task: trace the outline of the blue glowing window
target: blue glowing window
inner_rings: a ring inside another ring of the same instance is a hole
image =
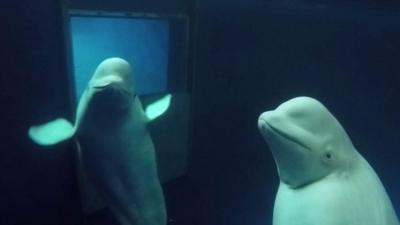
[[[120,57],[126,59],[132,65],[135,76],[135,87],[139,95],[148,94],[165,91],[167,88],[167,84],[169,44],[169,24],[168,20],[158,19],[132,18],[104,17],[93,17],[73,16],[71,19],[71,27],[73,54],[73,60],[75,79],[76,97],[81,95],[98,64],[103,60],[110,57]]]

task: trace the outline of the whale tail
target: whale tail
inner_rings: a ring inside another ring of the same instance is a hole
[[[28,131],[28,136],[36,143],[40,145],[48,146],[49,145],[53,145],[69,139],[73,136],[75,132],[75,128],[73,126],[70,122],[63,118],[59,118],[54,120],[47,123],[41,125],[31,126]]]

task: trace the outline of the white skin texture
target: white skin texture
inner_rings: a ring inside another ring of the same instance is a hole
[[[368,163],[356,150],[347,134],[340,124],[326,108],[317,100],[307,97],[297,97],[282,104],[275,110],[265,112],[259,116],[258,126],[274,157],[280,179],[280,183],[275,202],[273,217],[273,225],[399,225],[398,220],[387,194],[377,175]]]
[[[87,88],[83,94],[79,103],[75,127],[78,141],[82,150],[82,162],[88,178],[102,195],[120,222],[124,225],[166,225],[166,220],[165,206],[162,191],[157,172],[154,147],[146,125],[148,121],[144,113],[139,99],[133,94],[132,77],[130,66],[126,61],[118,58],[112,58],[104,61],[99,65]]]
[[[125,60],[118,58],[110,58],[103,61],[97,68],[79,102],[74,126],[64,119],[60,118],[45,124],[31,127],[28,132],[30,139],[41,145],[52,145],[73,138],[79,147],[79,168],[82,186],[89,193],[99,192],[101,196],[98,200],[95,194],[85,201],[89,211],[91,199],[102,206],[104,201],[111,209],[122,225],[166,225],[166,210],[161,186],[157,172],[155,150],[147,126],[149,121],[144,112],[139,98],[135,94],[131,67]],[[92,186],[96,191],[91,191]],[[96,208],[96,203],[92,207]]]

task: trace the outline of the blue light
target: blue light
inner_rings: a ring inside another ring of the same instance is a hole
[[[167,20],[155,19],[123,18],[91,17],[71,17],[71,27],[76,94],[77,98],[81,95],[98,64],[103,60],[110,57],[120,57],[125,59],[132,65],[135,77],[135,88],[138,94],[148,94],[158,92],[165,91],[167,87],[168,60],[169,42],[169,24]]]

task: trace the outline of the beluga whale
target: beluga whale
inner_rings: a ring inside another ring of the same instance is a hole
[[[152,118],[148,118],[135,91],[131,66],[128,62],[120,58],[108,58],[99,64],[81,97],[78,105],[74,125],[62,117],[41,125],[32,126],[28,132],[30,139],[41,145],[53,145],[69,139],[74,139],[80,151],[80,158],[84,173],[91,185],[109,207],[119,222],[123,225],[166,225],[166,212],[164,198],[157,170],[156,158],[154,146],[146,124],[167,109],[170,96],[163,99],[162,104],[156,107],[158,114],[152,110]]]
[[[377,175],[369,164],[356,149],[345,130],[335,117],[331,114],[325,106],[315,99],[308,97],[297,97],[287,101],[280,105],[274,110],[264,112],[259,116],[258,125],[260,132],[267,143],[271,151],[276,164],[280,182],[275,201],[273,215],[273,225],[399,225],[398,219],[386,191]]]

